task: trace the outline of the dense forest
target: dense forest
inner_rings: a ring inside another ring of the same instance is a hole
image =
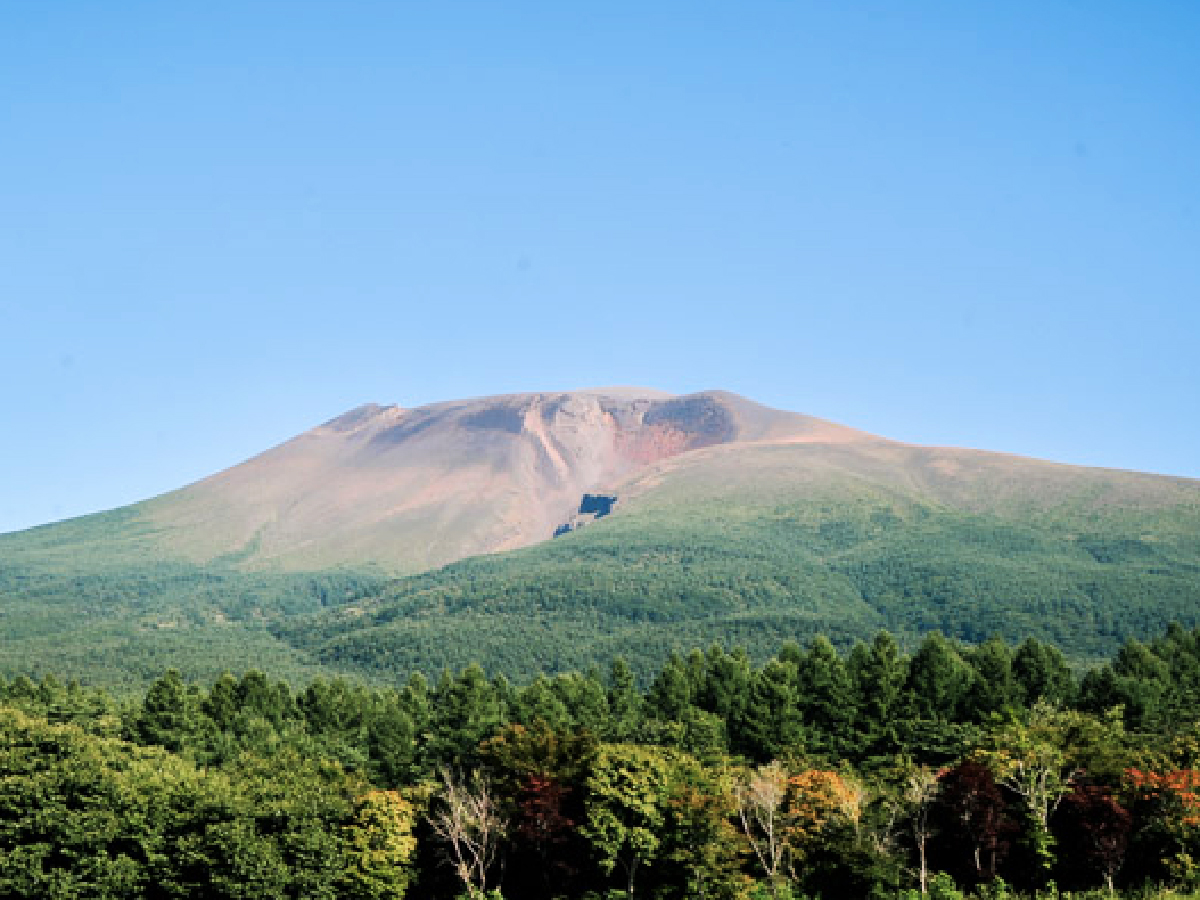
[[[457,670],[474,661],[523,682],[539,673],[587,670],[622,655],[642,678],[654,674],[670,654],[713,643],[741,646],[760,665],[787,639],[807,642],[822,634],[842,652],[886,629],[909,651],[931,630],[975,645],[995,635],[1017,644],[1029,635],[1061,648],[1073,665],[1094,666],[1114,654],[1128,637],[1148,640],[1174,622],[1200,626],[1200,506],[1151,511],[1109,506],[1094,509],[1078,498],[1039,512],[979,513],[893,496],[837,495],[825,500],[750,499],[737,491],[713,500],[698,498],[615,514],[566,536],[519,551],[467,559],[434,571],[397,580],[346,604],[326,606],[270,624],[271,633],[315,663],[368,676],[399,679],[416,670],[433,677],[446,665]]]
[[[381,577],[333,572],[304,575],[257,573],[165,563],[129,569],[87,571],[87,560],[74,572],[57,567],[21,567],[0,559],[0,674],[40,676],[66,671],[88,683],[103,685],[122,693],[144,689],[168,668],[177,668],[194,680],[212,680],[226,670],[243,668],[247,660],[293,683],[344,673],[336,667],[318,664],[274,637],[268,629],[284,619],[351,602],[386,583]]]
[[[970,647],[932,633],[907,655],[886,631],[840,654],[823,636],[805,646],[787,642],[763,665],[722,646],[671,657],[642,688],[624,659],[606,670],[538,677],[519,687],[474,665],[430,680],[415,673],[398,690],[322,678],[298,688],[255,671],[195,685],[170,670],[137,697],[122,697],[49,676],[3,680],[0,691],[0,896],[8,898],[589,898],[784,898],[1080,896],[1117,890],[1133,896],[1200,888],[1200,631],[1175,626],[1149,643],[1127,642],[1112,659],[1077,680],[1059,650],[1032,637],[1015,646],[995,638]]]

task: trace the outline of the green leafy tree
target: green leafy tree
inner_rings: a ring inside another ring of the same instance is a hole
[[[624,887],[628,896],[633,897],[639,870],[655,865],[661,853],[671,782],[671,762],[661,751],[654,748],[625,744],[606,744],[600,746],[587,783],[586,816],[583,832],[594,848],[602,869],[609,874],[619,867],[624,874]]]
[[[1054,863],[1053,836],[1049,826],[1049,819],[1082,771],[1068,744],[1068,733],[1078,713],[1059,710],[1042,699],[1021,717],[1011,717],[985,735],[985,742],[975,757],[991,769],[997,782],[1012,791],[1021,800],[1033,823],[1032,843],[1046,876]]]
[[[686,897],[701,898],[736,898],[744,895],[746,879],[741,871],[740,853],[747,848],[733,823],[736,807],[729,778],[724,775],[729,766],[711,769],[684,755],[674,760],[667,805],[667,822],[665,828],[665,858],[681,870]]]
[[[239,702],[237,692],[237,680],[231,673],[225,673],[215,681],[201,705],[202,711],[209,719],[218,731],[233,730],[239,711]],[[314,689],[317,683],[310,687],[310,691]]]
[[[728,654],[719,646],[714,645],[708,652],[704,681],[696,693],[696,702],[703,709],[719,717],[727,723],[736,723],[742,719],[749,697],[751,674],[749,662],[744,650],[738,648]]]
[[[417,783],[422,775],[418,760],[417,737],[413,723],[394,692],[377,698],[372,707],[366,726],[366,744],[376,780],[381,785],[393,788]]]
[[[585,674],[569,673],[561,674],[555,677],[552,684],[554,690],[566,709],[571,722],[576,729],[586,730],[595,735],[603,734],[608,724],[609,712],[607,692],[599,673],[593,669]]]
[[[421,673],[413,673],[399,694],[398,703],[399,707],[411,723],[413,739],[410,782],[415,783],[421,779],[429,778],[433,771],[433,763],[432,752],[435,741],[433,735],[434,724],[431,692],[426,678]]]
[[[518,692],[512,715],[514,720],[527,725],[539,720],[556,729],[565,729],[569,727],[571,719],[569,710],[550,680],[544,676],[539,676]]]

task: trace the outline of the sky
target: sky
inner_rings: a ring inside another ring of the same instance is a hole
[[[219,471],[365,401],[406,406],[491,394],[633,383],[683,393],[717,387],[905,441],[998,450],[1080,464],[1200,476],[1200,3],[1157,2],[704,2],[304,2],[0,2],[0,532],[142,500]]]

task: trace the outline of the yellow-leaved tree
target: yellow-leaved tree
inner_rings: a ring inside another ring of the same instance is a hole
[[[413,874],[412,862],[417,846],[413,831],[417,816],[415,805],[398,792],[378,790],[370,792],[358,798],[352,820],[345,831],[346,868],[343,878],[343,885],[348,896],[370,900],[396,900],[403,897]]]

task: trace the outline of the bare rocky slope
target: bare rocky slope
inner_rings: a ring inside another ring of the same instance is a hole
[[[242,567],[312,571],[336,565],[371,565],[391,573],[420,571],[468,556],[520,548],[549,538],[576,514],[584,494],[606,491],[616,483],[666,459],[711,446],[769,442],[870,442],[871,436],[817,419],[767,408],[732,394],[713,391],[678,397],[628,388],[510,395],[435,404],[414,409],[372,405],[361,406],[233,468],[140,506],[137,517],[166,553],[194,563],[235,562]]]
[[[987,452],[910,446],[805,415],[772,409],[730,393],[712,390],[680,397],[640,388],[600,388],[587,390],[505,395],[407,408],[364,404],[243,463],[179,490],[118,510],[0,537],[0,549],[10,563],[64,571],[136,566],[152,561],[259,571],[310,572],[339,568],[395,574],[422,572],[462,558],[527,547],[594,516],[584,496],[618,497],[622,513],[631,505],[644,512],[720,495],[722,504],[759,504],[762,497],[836,495],[840,484],[915,495],[959,509],[1033,515],[1065,499],[1074,504],[1091,495],[1099,506],[1162,507],[1197,503],[1200,481],[1075,467]]]

